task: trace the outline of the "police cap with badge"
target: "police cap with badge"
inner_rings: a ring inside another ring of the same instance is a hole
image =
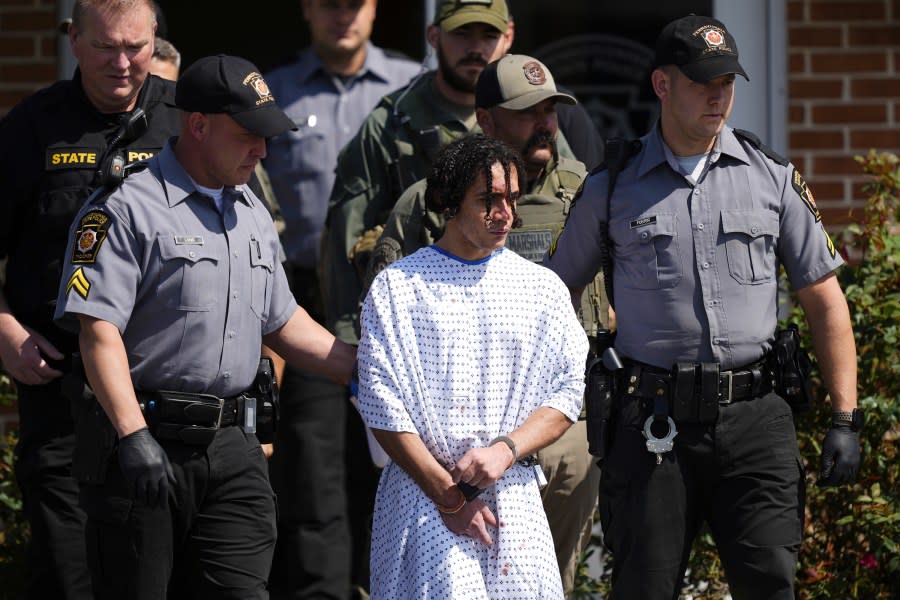
[[[260,71],[254,64],[240,57],[219,54],[202,58],[192,63],[177,82],[175,100],[176,106],[186,112],[197,112],[207,114],[226,114],[254,135],[269,138],[297,128],[293,121],[279,108]]]
[[[655,66],[675,65],[691,80],[701,83],[729,74],[739,74],[749,81],[748,76],[738,61],[738,51],[736,41],[721,22],[711,17],[694,15],[690,15],[670,22],[661,32],[656,41]]]

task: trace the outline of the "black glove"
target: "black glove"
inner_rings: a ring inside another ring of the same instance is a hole
[[[820,475],[817,484],[821,487],[836,486],[855,482],[860,464],[860,450],[858,433],[848,425],[842,424],[835,424],[825,437],[822,450]]]
[[[148,429],[145,427],[119,439],[118,452],[119,465],[132,498],[150,507],[162,506],[167,502],[169,485],[174,485],[175,481],[173,470],[163,449],[151,435]]]

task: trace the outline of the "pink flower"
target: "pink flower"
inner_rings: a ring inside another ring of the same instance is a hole
[[[870,569],[875,569],[878,565],[878,561],[872,553],[866,553],[860,560],[860,564],[863,568]]]

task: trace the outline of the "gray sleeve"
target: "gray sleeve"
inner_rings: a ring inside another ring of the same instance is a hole
[[[590,176],[585,180],[582,191],[578,195],[568,215],[565,226],[558,238],[551,245],[543,264],[555,272],[569,288],[578,288],[586,286],[601,268],[601,224],[605,221],[607,176],[605,171]]]
[[[789,163],[783,170],[784,175],[779,229],[779,257],[786,270],[791,286],[795,290],[808,286],[839,267],[843,264],[843,260],[825,229],[811,192],[794,165]]]

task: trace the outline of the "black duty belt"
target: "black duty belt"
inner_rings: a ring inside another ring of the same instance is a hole
[[[242,425],[246,414],[246,404],[247,398],[244,394],[227,398],[221,398],[207,394],[195,394],[172,391],[157,391],[151,392],[137,391],[137,397],[151,433],[159,439],[174,440],[193,445],[204,445],[210,442],[218,429],[236,425]],[[254,413],[253,417],[254,425],[256,417]]]
[[[626,359],[625,366],[618,376],[618,390],[626,395],[660,402],[666,399],[670,414],[676,421],[694,422],[709,422],[714,420],[719,406],[728,405],[734,402],[751,399],[772,391],[774,384],[771,371],[764,360],[739,369],[720,371],[717,363],[678,363],[670,371]]]

